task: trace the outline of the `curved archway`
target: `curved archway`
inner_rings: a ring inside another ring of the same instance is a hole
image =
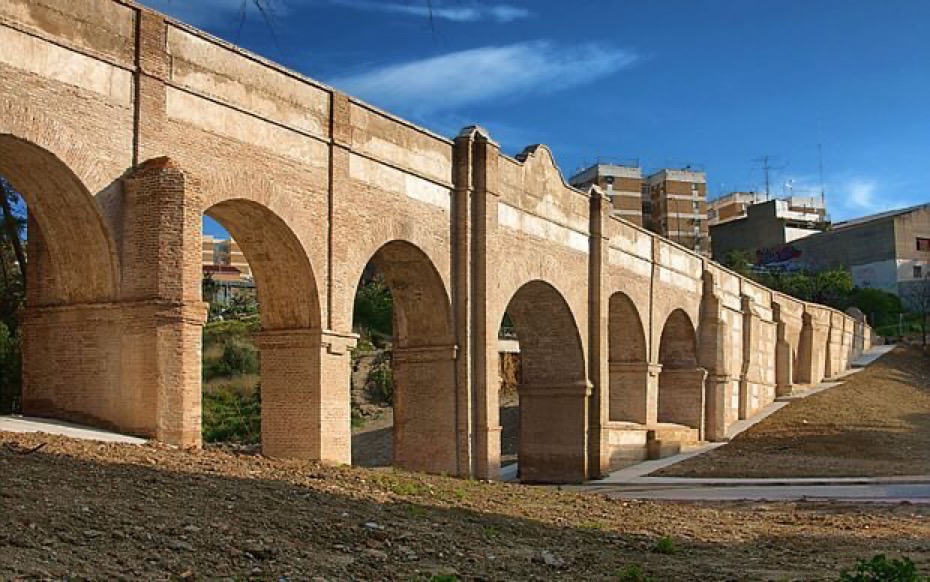
[[[697,352],[696,330],[689,316],[682,309],[676,309],[667,317],[661,336],[659,351],[659,362],[662,367],[659,377],[658,412],[658,422],[683,425],[703,432],[705,408],[704,388],[705,370],[698,367]]]
[[[23,413],[79,422],[111,428],[133,429],[125,424],[125,412],[117,400],[120,394],[120,323],[115,311],[107,306],[119,296],[119,270],[114,236],[95,197],[71,168],[56,155],[31,142],[5,132],[0,135],[0,173],[22,197],[28,217],[25,245],[26,265],[18,259],[3,265],[7,284],[20,273],[25,277],[25,303],[11,327],[21,324],[22,379],[20,404]]]
[[[394,239],[380,247],[371,257],[359,283],[360,288],[383,281],[390,296],[391,317],[390,329],[382,332],[389,336],[389,350],[371,355],[359,354],[359,358],[369,358],[384,370],[389,370],[392,381],[390,403],[393,409],[393,427],[391,431],[391,460],[394,465],[410,470],[454,474],[460,472],[458,455],[457,402],[455,367],[456,350],[451,319],[451,303],[442,278],[428,255],[414,243]],[[388,460],[364,453],[380,436],[366,432],[354,438],[355,462],[368,465],[384,464]],[[353,327],[358,328],[367,326],[364,314],[356,312]]]
[[[56,156],[36,145],[8,134],[0,134],[0,172],[22,196],[28,208],[30,221],[29,236],[29,278],[36,283],[29,285],[29,305],[58,305],[107,301],[117,298],[119,275],[116,245],[95,198],[76,175]]]
[[[288,225],[275,213],[261,204],[245,199],[230,199],[216,204],[206,210],[205,214],[220,223],[238,244],[251,270],[255,283],[259,301],[262,306],[262,330],[291,329],[310,329],[319,330],[321,314],[316,279],[309,259],[297,237]]]
[[[608,321],[609,387],[609,420],[614,421],[625,421],[645,424],[648,419],[648,361],[645,332],[636,306],[626,294],[618,292],[609,298]]]
[[[259,307],[261,328],[258,332],[248,331],[258,348],[258,371],[261,395],[260,429],[262,452],[268,456],[306,458],[320,458],[326,426],[321,380],[321,312],[316,280],[309,258],[291,227],[273,211],[264,205],[245,199],[227,199],[208,208],[204,213],[218,222],[232,236],[227,245],[238,245],[247,265],[248,274],[240,274],[236,268],[230,270],[244,282],[253,281]],[[247,352],[253,350],[248,339],[231,336],[223,339],[221,361],[248,361]],[[237,391],[234,395],[253,405],[257,400],[257,386],[233,385]],[[205,353],[217,347],[205,345]]]
[[[587,443],[588,401],[591,391],[587,378],[582,342],[571,308],[558,290],[545,281],[535,280],[522,285],[509,301],[505,311],[511,321],[520,349],[520,377],[518,388],[520,407],[518,455],[520,480],[530,482],[579,482],[587,477]]]

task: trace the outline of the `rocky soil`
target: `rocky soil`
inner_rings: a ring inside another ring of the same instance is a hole
[[[930,475],[930,358],[917,348],[903,346],[884,356],[864,370],[849,377],[840,386],[792,403],[738,436],[728,445],[655,473],[659,476],[698,477],[791,477]]]
[[[323,467],[313,463],[275,460],[218,450],[182,451],[160,446],[103,444],[49,436],[0,433],[0,578],[240,578],[429,580],[433,579],[536,580],[629,579],[639,570],[658,580],[709,579],[835,579],[840,569],[880,552],[909,555],[925,573],[930,571],[930,508],[907,505],[862,505],[823,503],[765,503],[683,504],[623,501],[541,487],[486,483],[362,468]]]

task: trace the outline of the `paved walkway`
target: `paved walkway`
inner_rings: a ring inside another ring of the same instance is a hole
[[[22,433],[33,433],[38,432],[80,439],[135,444],[144,444],[147,440],[99,429],[90,428],[55,420],[14,415],[12,416],[0,416],[0,431]]]

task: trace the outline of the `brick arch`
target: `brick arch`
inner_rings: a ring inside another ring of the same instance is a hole
[[[319,293],[316,278],[308,256],[294,232],[282,218],[262,204],[247,199],[227,199],[208,208],[204,213],[225,227],[240,247],[252,270],[261,310],[262,328],[266,330],[299,329],[319,330],[321,326],[321,315]]]
[[[370,258],[369,262],[383,274],[394,299],[394,342],[401,348],[450,344],[453,340],[450,299],[443,280],[433,261],[422,248],[412,242],[396,239],[382,245]]]
[[[454,343],[450,300],[440,273],[427,253],[414,243],[404,240],[391,240],[376,250],[369,261],[384,277],[393,299],[393,344],[392,355],[394,424],[393,433],[393,464],[406,469],[438,473],[454,474],[459,471],[457,413],[457,389],[455,373],[456,347]]]
[[[646,338],[641,318],[638,310],[630,297],[620,291],[610,296],[609,303],[608,333],[609,337],[609,358],[611,362],[646,362],[647,356]]]
[[[700,435],[704,432],[705,408],[704,381],[707,372],[698,366],[697,351],[697,334],[691,319],[684,310],[676,309],[670,313],[663,326],[659,349],[659,362],[661,369],[659,376],[658,403],[657,419],[659,423],[679,424],[695,429]]]
[[[29,268],[26,279],[32,279],[28,301],[32,305],[78,304],[109,301],[117,298],[119,282],[118,254],[112,232],[97,202],[82,180],[63,160],[43,147],[9,134],[0,134],[0,171],[22,195],[28,207],[30,218]]]
[[[697,345],[695,329],[690,317],[682,309],[675,309],[668,317],[663,327],[659,349],[659,363],[666,369],[692,368],[697,366]]]
[[[608,308],[609,399],[609,420],[636,422],[644,424],[648,421],[648,386],[649,368],[645,333],[639,313],[631,298],[620,291],[610,296]]]
[[[587,380],[582,343],[574,315],[564,296],[552,285],[541,280],[533,280],[521,286],[510,299],[505,312],[510,316],[520,344],[521,374],[518,389],[520,400],[519,468],[523,481],[580,481],[587,477],[587,408],[590,386]]]

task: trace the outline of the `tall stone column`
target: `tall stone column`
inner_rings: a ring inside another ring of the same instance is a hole
[[[604,268],[608,261],[609,240],[606,235],[606,223],[611,213],[611,202],[597,190],[592,190],[589,208],[589,276],[588,280],[589,336],[588,373],[592,386],[588,418],[589,478],[599,478],[609,472],[611,452],[609,423],[612,403],[612,370],[609,363],[608,327],[609,315],[609,293],[605,288]]]
[[[705,408],[705,421],[704,440],[713,441],[722,441],[727,439],[726,400],[732,380],[731,375],[716,373],[708,375],[705,381],[705,391],[706,395]]]
[[[501,428],[499,410],[499,396],[500,384],[498,373],[497,333],[500,321],[490,321],[487,306],[488,299],[487,280],[488,240],[493,237],[497,227],[496,219],[499,146],[491,140],[483,128],[469,127],[460,132],[456,148],[470,147],[472,154],[470,160],[471,183],[470,226],[470,269],[471,283],[468,290],[470,306],[467,325],[471,328],[467,344],[461,347],[466,351],[466,360],[470,359],[468,396],[473,425],[472,434],[473,476],[482,479],[498,479],[500,471]]]
[[[197,187],[166,157],[145,162],[123,182],[124,195],[122,262],[123,266],[121,316],[124,327],[121,339],[121,385],[127,408],[122,415],[132,418],[134,424],[148,426],[158,440],[184,446],[199,446],[201,442],[201,346],[202,328],[206,318],[206,305],[201,299],[201,225],[202,199]],[[136,407],[143,404],[152,408],[141,410]]]
[[[455,395],[456,373],[456,345],[419,347],[398,347],[394,349],[392,365],[395,383],[405,388],[394,393],[394,464],[406,470],[455,475],[459,472],[458,450],[456,446],[458,438],[457,423],[450,423],[450,419],[456,418],[457,401]]]
[[[326,333],[311,329],[264,330],[258,335],[261,369],[262,429],[262,451],[266,456],[319,460],[324,462],[351,464],[351,430],[349,384],[350,365],[349,348],[354,346],[355,336]]]
[[[519,452],[521,480],[525,482],[576,483],[588,479],[588,455],[584,428],[588,423],[588,400],[593,388],[586,380],[575,384],[557,385],[521,384],[519,388],[520,396],[521,420]]]

